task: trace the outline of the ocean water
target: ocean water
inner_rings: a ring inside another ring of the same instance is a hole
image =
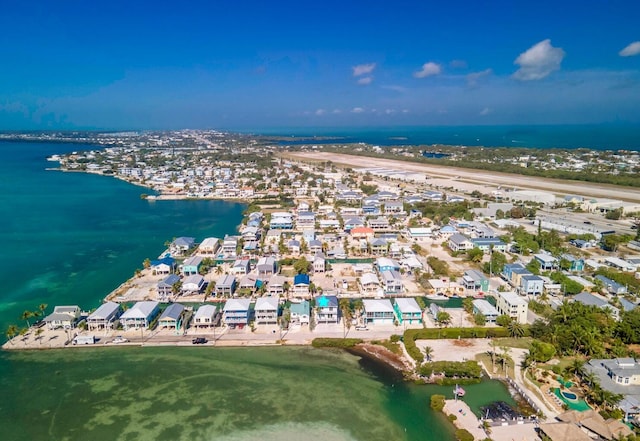
[[[296,128],[262,129],[252,132],[258,134],[300,137],[335,137],[340,138],[339,142],[363,142],[379,146],[402,145],[431,145],[438,144],[460,146],[551,148],[567,149],[584,148],[603,150],[640,150],[640,126],[621,124],[597,125],[547,125],[497,126],[430,126],[380,127]],[[306,143],[311,141],[282,140],[283,144],[291,143],[295,144]],[[316,144],[336,142],[335,140],[313,140]]]
[[[451,394],[451,387],[419,386],[402,382],[383,365],[344,352],[305,348],[193,348],[113,347],[0,353],[0,440],[221,440],[225,441],[298,439],[303,440],[452,440],[451,425],[429,409],[429,396],[434,393]],[[96,307],[104,296],[133,273],[146,257],[156,257],[164,248],[164,242],[182,234],[200,238],[232,233],[240,221],[243,205],[216,201],[144,201],[138,196],[147,190],[107,177],[44,170],[56,164],[44,161],[47,155],[83,148],[77,145],[30,143],[0,143],[0,172],[3,178],[0,182],[0,256],[4,264],[0,270],[0,321],[3,331],[10,323],[20,324],[19,313],[42,304],[78,304],[84,308]],[[477,411],[481,405],[500,399],[512,402],[504,385],[489,381],[467,387],[466,401]]]

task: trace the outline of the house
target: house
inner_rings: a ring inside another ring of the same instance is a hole
[[[395,311],[389,299],[363,299],[363,305],[365,321],[368,324],[393,324],[395,317]]]
[[[583,258],[578,258],[570,254],[566,253],[560,256],[560,266],[569,271],[575,272],[579,272],[584,271],[585,262]]]
[[[373,293],[377,292],[380,287],[380,283],[376,275],[372,273],[364,273],[360,278],[360,282],[361,288],[364,293]]]
[[[323,254],[321,253],[316,253],[313,259],[312,265],[314,274],[315,273],[324,273],[326,270],[326,260]]]
[[[433,237],[433,232],[431,228],[423,227],[408,228],[408,238],[412,240],[417,241],[422,239],[429,238]]]
[[[607,292],[613,295],[622,295],[627,293],[627,287],[612,280],[602,275],[596,275],[594,279],[601,281],[603,285]]]
[[[354,229],[360,227],[364,227],[364,221],[359,217],[352,217],[344,220],[344,227],[345,231],[349,232]]]
[[[195,274],[199,274],[201,266],[203,261],[203,257],[199,256],[192,256],[184,260],[182,267],[182,275],[187,276]]]
[[[534,259],[539,262],[540,266],[540,270],[545,271],[556,269],[558,266],[558,260],[553,256],[549,254],[544,254],[535,254]]]
[[[505,264],[502,271],[501,276],[503,279],[511,283],[516,273],[523,271],[529,274],[532,274],[527,270],[520,264],[515,263],[513,264]]]
[[[588,306],[594,306],[604,310],[608,310],[616,321],[620,321],[620,312],[618,308],[610,304],[609,304],[607,300],[599,296],[587,292],[583,292],[578,294],[573,297],[573,301],[581,303]]]
[[[134,304],[131,308],[127,310],[121,315],[120,320],[124,330],[135,329],[147,329],[160,310],[158,302],[148,301],[141,301]]]
[[[217,306],[209,304],[206,304],[199,307],[194,316],[193,323],[194,327],[199,328],[212,328],[215,324],[215,320],[217,312]]]
[[[174,295],[174,287],[178,285],[180,281],[180,277],[175,274],[170,274],[162,280],[158,282],[157,286],[158,296],[159,301],[165,301],[170,298]]]
[[[182,285],[182,292],[185,294],[196,294],[201,292],[205,285],[205,281],[204,277],[198,274],[194,274],[185,278]]]
[[[115,321],[120,317],[122,312],[120,305],[114,302],[106,302],[99,307],[91,314],[90,314],[86,320],[87,326],[90,331],[105,329],[113,329]]]
[[[505,252],[508,246],[499,238],[492,237],[490,238],[479,238],[471,239],[474,248],[478,248],[485,253],[489,253],[495,251]]]
[[[627,425],[614,418],[610,418],[606,420],[596,411],[591,409],[582,412],[574,410],[570,410],[555,417],[563,423],[576,425],[587,435],[587,439],[613,440],[624,439],[634,433]],[[585,438],[577,438],[578,441]],[[559,438],[552,438],[555,441]]]
[[[235,291],[236,287],[236,280],[233,275],[227,274],[218,279],[215,286],[215,292],[217,296],[232,296]]]
[[[527,274],[521,276],[518,288],[519,294],[524,295],[539,295],[543,293],[544,287],[544,280],[540,277],[536,275],[531,274]]]
[[[230,236],[226,236],[223,241],[221,248],[221,252],[225,258],[235,257],[237,252],[238,240],[236,237]]]
[[[384,204],[384,210],[385,214],[394,214],[405,213],[404,209],[403,202],[399,201],[386,201]]]
[[[299,230],[307,229],[311,228],[312,230],[315,226],[315,219],[316,221],[315,213],[311,212],[299,212],[297,218],[296,225]]]
[[[178,256],[182,256],[184,255],[195,246],[195,238],[191,237],[179,237],[174,239],[170,245],[169,248],[171,255]]]
[[[176,268],[176,260],[168,256],[161,259],[150,261],[150,268],[153,274],[156,275],[170,274],[174,272]]]
[[[336,296],[320,296],[316,298],[316,323],[321,324],[335,324],[339,323],[339,304],[338,300]]]
[[[370,248],[371,254],[381,256],[379,255],[384,255],[387,253],[388,245],[387,241],[383,239],[377,238],[372,239],[369,244]]]
[[[308,325],[310,318],[310,306],[309,301],[305,300],[297,303],[291,303],[289,308],[290,312],[290,320],[292,324]]]
[[[378,218],[371,219],[367,222],[368,226],[375,231],[388,230],[390,227],[388,219],[384,217],[376,217]]]
[[[448,225],[446,225],[439,229],[438,235],[443,238],[447,239],[458,232],[455,227]]]
[[[276,212],[271,214],[271,216],[269,228],[272,229],[289,230],[293,229],[293,214],[286,212]]]
[[[448,245],[451,250],[455,252],[465,251],[469,250],[473,248],[473,244],[470,239],[459,233],[457,233],[450,236],[448,240]]]
[[[527,301],[514,292],[497,292],[498,296],[497,301],[496,308],[501,315],[506,315],[512,318],[518,323],[523,324],[527,324],[528,305]]]
[[[254,293],[258,285],[258,280],[252,273],[247,275],[243,276],[238,284],[238,289],[243,292],[247,292]],[[260,282],[260,286],[262,286],[262,282]]]
[[[294,276],[293,287],[293,295],[300,297],[304,297],[309,295],[310,279],[308,274],[298,274]]]
[[[53,312],[44,318],[43,321],[49,329],[59,329],[57,328],[73,329],[80,318],[81,312],[79,306],[56,306]]]
[[[301,247],[301,242],[296,239],[292,239],[287,242],[287,248],[291,254],[295,254],[296,255],[300,253]]]
[[[261,297],[256,300],[255,307],[255,320],[256,324],[277,324],[278,317],[279,303],[279,299],[276,297]]]
[[[488,292],[489,288],[489,279],[481,272],[477,270],[466,270],[463,276],[462,281],[462,285],[467,289],[473,291],[479,291],[484,293]]]
[[[258,274],[258,277],[262,280],[270,278],[273,275],[277,273],[277,263],[274,257],[269,256],[267,257],[261,257],[258,261],[256,265],[256,270]]]
[[[198,248],[198,254],[203,255],[210,256],[214,256],[217,252],[220,247],[220,239],[213,237],[209,237],[204,239]]]
[[[385,295],[398,295],[404,292],[404,288],[401,276],[399,272],[394,270],[381,271],[382,282]]]
[[[267,293],[272,296],[282,296],[285,292],[285,283],[287,283],[285,277],[277,275],[273,275],[269,280],[267,287]]]
[[[350,229],[350,235],[355,239],[364,239],[369,240],[373,238],[375,233],[373,229],[368,227],[357,227]]]
[[[223,311],[223,319],[226,324],[230,326],[245,325],[249,322],[251,312],[250,308],[251,300],[242,298],[244,299],[231,299],[226,302]]]
[[[158,326],[161,328],[172,328],[178,330],[184,326],[185,308],[182,304],[176,303],[171,303],[163,312],[160,317],[158,321]]]
[[[230,271],[234,274],[239,275],[245,275],[249,273],[250,271],[250,261],[247,257],[247,259],[242,258],[244,259],[237,259],[234,263]]]
[[[400,324],[418,324],[422,323],[422,310],[414,298],[395,298],[393,306],[396,317]]]
[[[637,265],[631,263],[617,257],[606,257],[604,260],[607,265],[621,271],[625,271],[628,272],[632,271],[636,271]]]
[[[377,258],[375,264],[379,271],[381,272],[387,270],[392,270],[399,271],[400,267],[400,265],[395,261],[391,259],[384,257],[379,257],[381,258]]]
[[[318,253],[322,253],[323,249],[322,242],[316,239],[312,239],[308,241],[308,246],[309,252],[313,255],[317,254]]]
[[[480,313],[485,317],[486,323],[495,323],[497,318],[499,314],[498,310],[486,300],[482,299],[475,299],[472,301],[473,307],[473,313],[476,314]]]

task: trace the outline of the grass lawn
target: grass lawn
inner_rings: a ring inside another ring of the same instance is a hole
[[[515,348],[525,349],[529,349],[530,344],[534,339],[531,337],[523,337],[519,338],[507,337],[502,338],[496,338],[494,339],[498,346],[503,346]]]
[[[491,375],[500,376],[504,376],[503,365],[498,361],[498,357],[496,357],[495,368],[495,372],[491,371],[492,366],[491,355],[484,353],[475,355],[475,360],[482,364],[485,368]],[[506,369],[507,373],[510,378],[515,378],[514,364],[513,360],[507,363]]]

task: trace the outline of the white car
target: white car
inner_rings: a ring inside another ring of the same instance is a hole
[[[112,343],[117,344],[129,342],[127,341],[129,340],[121,336],[116,336],[112,341]]]
[[[367,326],[361,325],[357,325],[359,326],[355,326],[355,330],[358,331],[367,331],[369,330]]]

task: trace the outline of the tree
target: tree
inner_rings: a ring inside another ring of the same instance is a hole
[[[14,344],[13,339],[18,333],[18,327],[15,325],[11,325],[7,328],[6,333],[6,335],[13,346]]]
[[[480,249],[476,247],[473,248],[467,251],[467,259],[473,262],[478,263],[482,261],[484,254],[484,252]]]
[[[145,269],[149,269],[151,266],[151,262],[149,258],[146,258],[143,262],[143,268]]]
[[[507,328],[511,337],[519,338],[524,336],[525,332],[525,330],[522,324],[515,320],[510,320],[512,321],[508,324]]]
[[[502,350],[502,354],[500,354],[500,359],[502,363],[503,369],[503,373],[507,376],[506,366],[508,363],[513,361],[510,355],[511,348],[504,346],[503,345],[500,349]]]
[[[311,268],[311,264],[310,263],[306,258],[307,257],[302,256],[297,260],[296,261],[293,265],[294,268],[298,274],[308,274]]]
[[[496,324],[503,327],[508,327],[509,325],[513,320],[511,317],[505,314],[501,314],[503,315],[498,316],[496,320]]]
[[[473,311],[473,299],[469,297],[465,297],[462,301],[462,305],[464,310],[469,314],[471,314]]]
[[[477,313],[473,315],[474,323],[478,326],[484,326],[486,323],[486,319],[485,315],[480,312]]]
[[[47,309],[48,305],[44,303],[43,303],[38,306],[38,309],[40,313],[40,315],[44,317],[46,309]]]
[[[451,316],[448,312],[444,311],[441,311],[437,313],[436,317],[437,323],[438,321],[439,326],[447,326],[450,324],[451,320]]]
[[[21,319],[26,321],[27,324],[27,328],[31,327],[30,326],[29,319],[33,317],[34,315],[35,314],[31,311],[25,310],[21,315]]]
[[[426,361],[429,362],[431,361],[431,358],[433,354],[433,348],[429,346],[425,346],[425,347],[423,350],[423,352],[425,356]]]

